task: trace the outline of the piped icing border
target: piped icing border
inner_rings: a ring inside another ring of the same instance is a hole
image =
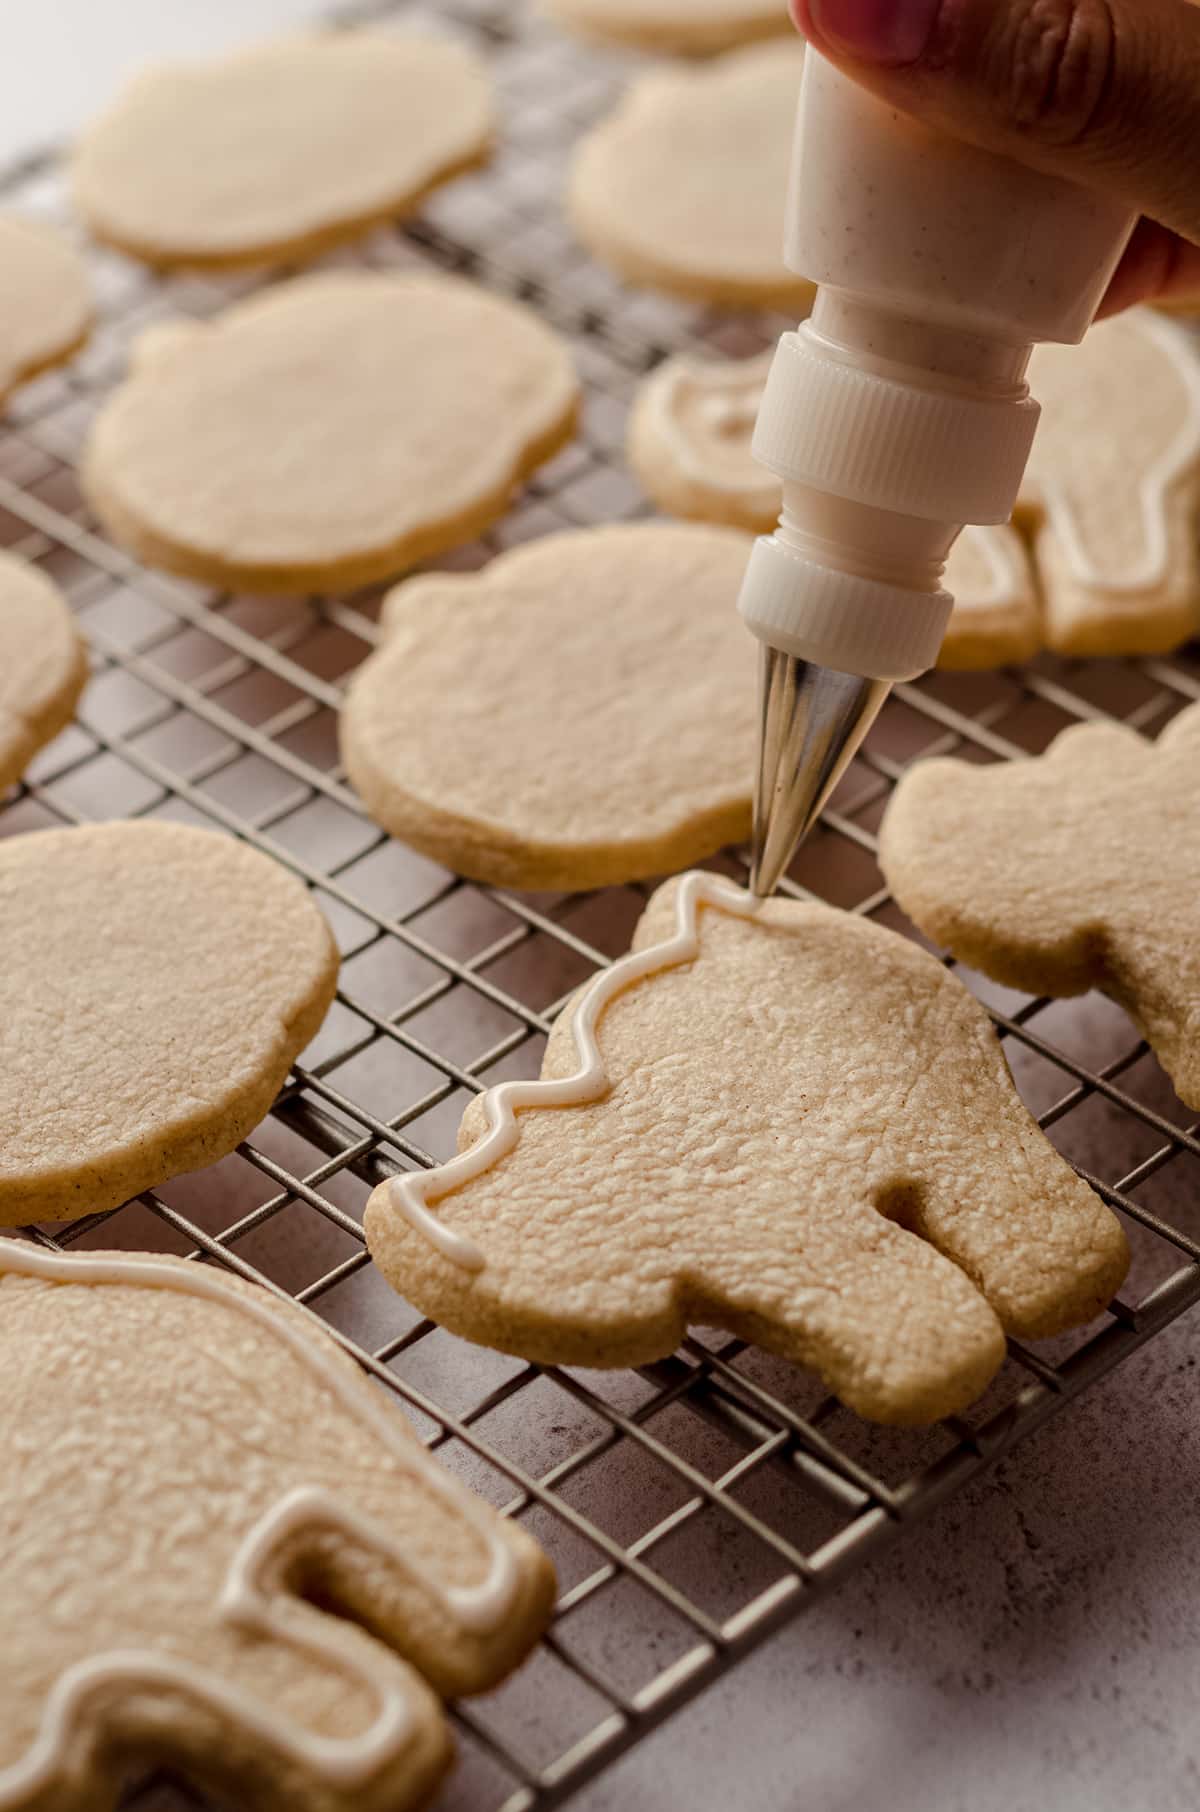
[[[485,1269],[486,1255],[474,1241],[450,1228],[427,1208],[428,1199],[445,1197],[479,1177],[513,1149],[520,1137],[516,1113],[522,1108],[582,1106],[602,1097],[609,1081],[597,1043],[597,1022],[607,1006],[621,993],[645,977],[692,960],[699,954],[699,910],[702,904],[744,919],[755,915],[763,903],[760,898],[703,870],[684,875],[676,899],[676,928],[672,937],[641,951],[632,951],[595,976],[578,997],[570,1028],[580,1057],[577,1069],[569,1077],[505,1082],[487,1090],[480,1098],[488,1121],[488,1132],[463,1153],[439,1167],[396,1176],[388,1185],[389,1199],[400,1215],[450,1262],[473,1274]]]
[[[1098,567],[1080,538],[1066,486],[1038,477],[1033,492],[1062,543],[1068,563],[1077,578],[1092,589],[1116,596],[1163,583],[1168,573],[1167,501],[1171,485],[1200,459],[1200,361],[1182,329],[1158,317],[1150,309],[1139,309],[1122,318],[1124,326],[1155,342],[1181,382],[1188,400],[1188,416],[1169,445],[1143,471],[1134,486],[1146,535],[1146,549],[1141,563],[1115,576]],[[1036,393],[1036,368],[1032,375]],[[1020,503],[1027,501],[1023,490]]]
[[[714,432],[741,425],[747,419],[752,428],[773,356],[772,349],[762,354],[735,360],[706,360],[679,354],[668,359],[646,380],[643,403],[655,430],[687,477],[727,493],[768,495],[779,490],[779,482],[767,468],[756,466],[740,481],[705,457],[705,449],[683,426],[679,413],[686,388],[693,385],[700,391],[699,414]]]
[[[0,1771],[0,1812],[17,1808],[54,1783],[88,1702],[121,1696],[145,1687],[180,1690],[317,1775],[341,1787],[353,1787],[401,1752],[411,1723],[400,1687],[363,1670],[361,1655],[331,1617],[302,1638],[276,1608],[269,1570],[282,1542],[303,1529],[325,1527],[370,1544],[432,1594],[462,1626],[478,1633],[498,1629],[511,1609],[519,1580],[512,1550],[495,1528],[495,1513],[460,1487],[398,1422],[366,1383],[330,1360],[268,1304],[229,1288],[215,1271],[195,1263],[181,1266],[146,1257],[62,1255],[0,1238],[0,1273],[39,1278],[58,1284],[163,1288],[216,1302],[264,1327],[324,1382],[347,1412],[367,1424],[400,1463],[416,1474],[482,1537],[488,1554],[488,1571],[476,1585],[443,1587],[431,1583],[381,1527],[348,1508],[322,1487],[299,1487],[287,1493],[252,1526],[238,1548],[220,1595],[219,1614],[232,1625],[322,1657],[344,1668],[380,1704],[379,1714],[366,1730],[348,1739],[311,1734],[226,1686],[205,1669],[183,1659],[146,1650],[115,1650],[77,1663],[61,1675],[48,1695],[38,1732],[27,1753],[14,1765]]]

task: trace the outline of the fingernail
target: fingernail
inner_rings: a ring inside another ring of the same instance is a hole
[[[941,0],[808,0],[808,9],[818,40],[854,59],[882,65],[903,65],[918,61],[931,35]]]

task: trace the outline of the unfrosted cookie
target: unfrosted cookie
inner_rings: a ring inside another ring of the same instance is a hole
[[[782,257],[785,193],[803,56],[801,43],[791,38],[732,52],[703,67],[656,71],[636,78],[615,111],[584,137],[576,153],[569,181],[568,207],[573,224],[584,244],[628,280],[714,304],[798,307],[812,295],[811,286],[786,268]]]
[[[492,107],[486,71],[467,48],[447,39],[361,30],[300,36],[236,52],[213,62],[169,64],[142,72],[80,140],[72,170],[75,202],[95,235],[151,263],[219,267],[271,259],[308,257],[375,224],[408,213],[432,187],[486,157],[492,136]]]
[[[530,1537],[465,1491],[428,1453],[401,1416],[305,1314],[206,1265],[99,1251],[70,1257],[0,1240],[0,1362],[5,1382],[5,1465],[0,1471],[0,1636],[5,1688],[0,1705],[0,1805],[8,1812],[109,1812],[138,1768],[163,1761],[263,1812],[405,1812],[425,1802],[451,1757],[439,1698],[490,1688],[532,1647],[550,1608],[554,1573]]]
[[[85,491],[105,526],[145,561],[215,584],[266,590],[338,589],[379,579],[481,532],[504,508],[517,483],[568,439],[574,425],[579,389],[565,344],[530,311],[457,279],[427,275],[395,277],[359,271],[305,277],[235,305],[209,323],[150,332],[131,375],[110,398],[94,422],[82,468]]]
[[[690,1323],[716,1325],[815,1369],[848,1406],[876,1420],[918,1424],[965,1407],[984,1387],[1004,1357],[1004,1331],[1036,1338],[1089,1319],[1108,1301],[1126,1272],[1127,1248],[1117,1220],[1051,1147],[1019,1100],[986,1012],[930,954],[866,920],[822,905],[759,901],[713,876],[695,873],[658,890],[638,927],[632,953],[593,979],[554,1026],[538,1083],[506,1083],[471,1102],[459,1136],[460,1156],[441,1168],[402,1176],[372,1192],[364,1221],[373,1256],[395,1288],[453,1331],[535,1360],[601,1366],[647,1362],[669,1353]]]
[[[32,756],[70,721],[88,674],[87,651],[60,590],[34,567],[15,556],[0,552],[0,792],[19,778]]]
[[[532,888],[586,888],[671,870],[748,834],[755,723],[755,645],[736,616],[736,596],[751,543],[733,531],[678,524],[652,523],[569,531],[508,551],[475,576],[423,575],[394,589],[384,609],[385,643],[353,680],[341,718],[342,755],[350,776],[378,823],[456,871],[491,883]]]
[[[1081,347],[1042,346],[1034,351],[1028,383],[1044,408],[1017,509],[1036,523],[1034,545],[1042,586],[1046,645],[1068,654],[1143,654],[1173,649],[1200,629],[1200,354],[1187,332],[1148,309],[1137,309],[1093,326]]]
[[[132,821],[30,833],[0,842],[0,1163],[0,1224],[74,1217],[118,1205],[139,1191],[227,1154],[268,1111],[293,1059],[314,1036],[333,997],[339,960],[328,925],[300,883],[273,861],[226,836],[162,822]]]
[[[710,55],[756,39],[773,36],[791,29],[786,9],[769,0],[624,0],[543,0],[546,12],[558,22],[588,38],[604,43],[628,44],[656,54]]]
[[[1196,786],[1200,765],[1200,706],[1192,706],[1171,722],[1155,746],[1121,725],[1086,725],[1069,728],[1037,759],[985,767],[944,758],[917,764],[898,785],[882,828],[879,859],[898,902],[930,937],[1005,984],[1037,994],[1074,994],[1098,987],[1122,1004],[1156,1052],[1182,1100],[1200,1109],[1200,814]]]
[[[21,382],[70,357],[84,343],[90,328],[92,308],[86,270],[72,247],[56,233],[40,224],[9,216],[0,217],[0,401]]]

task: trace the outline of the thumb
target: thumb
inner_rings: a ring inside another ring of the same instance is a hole
[[[1184,0],[792,0],[795,22],[816,48],[883,99],[933,127],[1094,188],[1104,189],[1189,239],[1200,240],[1200,163],[1197,159],[1197,118],[1200,113],[1200,8]]]

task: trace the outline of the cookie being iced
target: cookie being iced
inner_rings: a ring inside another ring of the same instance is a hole
[[[506,1083],[476,1099],[463,1117],[459,1157],[438,1169],[404,1175],[372,1192],[364,1221],[374,1259],[403,1295],[457,1333],[539,1361],[601,1366],[648,1362],[670,1352],[691,1322],[717,1326],[815,1369],[848,1406],[878,1421],[919,1424],[965,1407],[984,1387],[1004,1357],[1004,1331],[1035,1338],[1090,1319],[1113,1295],[1128,1263],[1118,1221],[1050,1145],[1020,1101],[985,1010],[931,955],[867,920],[820,905],[760,901],[711,875],[693,873],[658,890],[639,925],[631,954],[595,977],[557,1021],[538,1082]]]
[[[307,258],[378,223],[410,212],[432,187],[487,157],[494,127],[486,70],[464,46],[444,38],[362,30],[308,34],[243,50],[214,61],[165,65],[142,72],[83,135],[73,161],[75,202],[95,235],[151,263],[219,267],[266,260]]]
[[[87,651],[60,590],[33,566],[15,556],[0,552],[0,792],[19,779],[31,757],[69,723],[88,674]]]
[[[301,884],[278,864],[227,836],[144,819],[30,833],[0,842],[0,943],[7,954],[0,972],[0,1225],[73,1217],[112,1207],[176,1174],[211,1162],[231,1151],[267,1112],[294,1059],[316,1032],[333,997],[339,960],[329,927]]]
[[[304,277],[235,305],[209,323],[150,331],[131,374],[99,412],[86,447],[81,479],[105,528],[147,562],[218,585],[284,591],[337,589],[381,578],[476,535],[501,514],[517,484],[571,435],[579,390],[566,346],[530,310],[457,279],[354,271]]]
[[[544,0],[545,9],[556,21],[587,38],[606,43],[628,44],[658,54],[710,55],[759,38],[775,36],[791,29],[786,9],[769,0],[649,0],[648,5],[639,0]]]
[[[919,763],[900,781],[881,830],[880,862],[898,902],[930,937],[1006,985],[1037,994],[1068,995],[1099,987],[1122,1005],[1153,1048],[1183,1101],[1200,1109],[1200,814],[1195,787],[1200,765],[1200,705],[1192,705],[1169,725],[1154,746],[1121,725],[1085,725],[1069,728],[1037,759],[984,767],[945,758]]]
[[[568,531],[510,550],[476,575],[423,574],[393,590],[384,608],[385,644],[354,676],[340,720],[345,768],[378,823],[437,860],[472,878],[516,887],[579,889],[665,872],[748,835],[755,726],[755,645],[736,615],[736,598],[750,543],[735,531],[680,524],[650,523]]]
[[[439,1699],[493,1687],[530,1649],[550,1611],[554,1573],[532,1539],[469,1493],[432,1458],[401,1416],[306,1314],[203,1264],[114,1253],[67,1256],[0,1240],[0,1361],[5,1381],[6,1464],[0,1475],[0,1636],[5,1688],[0,1707],[0,1806],[7,1812],[109,1812],[137,1772],[163,1762],[261,1812],[407,1812],[428,1800],[452,1753]]]
[[[804,47],[791,38],[732,52],[703,67],[656,71],[636,78],[615,111],[586,136],[575,153],[567,202],[574,227],[588,248],[630,282],[721,305],[798,307],[812,296],[812,287],[784,266],[782,248],[786,185]]]
[[[86,270],[73,248],[55,232],[38,223],[11,216],[0,217],[0,400],[20,383],[69,358],[85,342],[90,327],[92,310]]]

